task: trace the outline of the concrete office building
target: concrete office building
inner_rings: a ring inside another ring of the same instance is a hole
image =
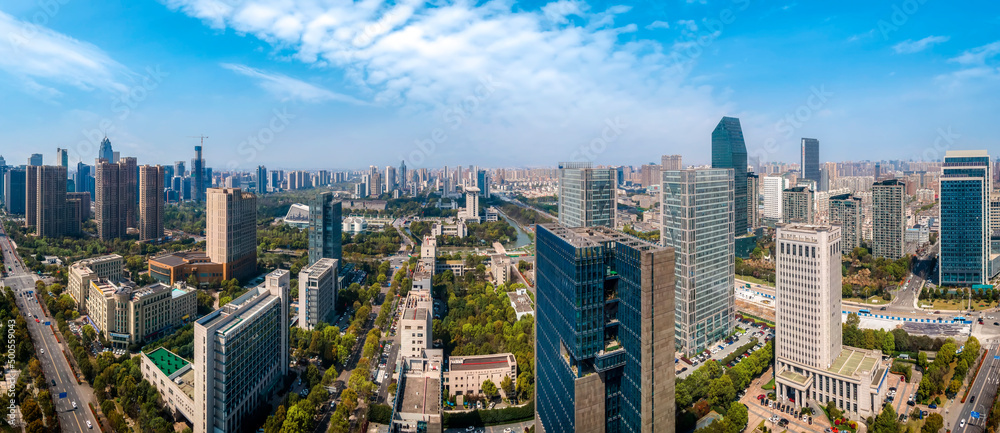
[[[708,345],[729,335],[734,327],[735,299],[734,288],[735,262],[733,169],[689,169],[664,172],[661,205],[662,222],[660,239],[664,246],[673,248],[676,259],[675,265],[676,317],[675,338],[679,352],[692,355],[704,350]]]
[[[760,180],[759,176],[753,173],[748,173],[747,178],[747,221],[748,229],[752,231],[761,225],[760,198]]]
[[[95,164],[95,213],[98,229],[98,236],[103,240],[108,240],[125,237],[128,227],[135,227],[137,209],[136,190],[136,176],[137,170],[135,158],[125,158],[116,163],[103,160],[98,160]]]
[[[194,373],[193,364],[165,348],[161,347],[149,353],[141,353],[141,369],[143,378],[157,389],[166,406],[175,414],[179,414],[191,422],[195,419],[194,400]]]
[[[309,207],[309,263],[312,264],[324,258],[339,260],[342,258],[342,202],[336,199],[332,192],[324,192],[315,196]]]
[[[904,235],[906,228],[906,197],[905,184],[896,178],[873,183],[872,191],[872,227],[873,231],[872,254],[876,256],[894,260],[901,258],[905,253]]]
[[[614,169],[595,169],[590,162],[564,162],[559,164],[557,175],[558,179],[558,219],[560,224],[567,227],[585,227],[602,226],[614,228],[616,219],[616,174]]]
[[[256,227],[256,197],[251,193],[239,189],[213,188],[208,190],[206,212],[207,222],[206,227],[207,255],[212,261],[223,265],[223,279],[228,280],[234,278],[242,280],[252,276],[256,271],[256,252],[257,248]]]
[[[400,344],[399,357],[425,357],[426,351],[431,348],[433,332],[432,325],[433,306],[430,300],[422,301],[408,299],[399,320],[398,331]]]
[[[861,199],[850,194],[843,194],[829,197],[829,220],[830,224],[841,227],[841,243],[843,255],[848,255],[856,248],[861,246],[862,232],[862,203]]]
[[[510,378],[511,382],[516,382],[517,374],[517,364],[515,355],[511,353],[496,354],[475,356],[455,356],[449,357],[447,366],[442,375],[442,387],[447,390],[449,395],[483,395],[482,384],[489,379],[500,391],[500,385],[504,378]]]
[[[939,280],[941,285],[962,285],[987,284],[990,276],[990,216],[989,204],[991,189],[990,180],[992,176],[989,154],[984,150],[946,151],[940,179],[940,239]]]
[[[139,169],[139,228],[140,240],[153,240],[162,238],[164,234],[163,220],[164,216],[164,171],[162,166],[142,165]]]
[[[289,366],[289,271],[277,270],[267,275],[263,285],[256,287],[217,310],[197,320],[194,326],[194,429],[195,433],[232,433],[247,430],[243,422],[259,408],[262,402],[268,401],[281,388]],[[207,197],[211,203],[213,193],[210,189]]]
[[[674,250],[639,240],[602,226],[570,228],[557,224],[539,224],[537,228],[537,296],[535,356],[536,380],[536,430],[551,433],[576,432],[673,432],[675,428],[674,359]]]
[[[679,170],[683,169],[682,159],[682,155],[663,155],[661,158],[661,171],[675,170]]]
[[[123,259],[121,255],[113,254],[76,261],[68,267],[68,284],[67,291],[75,300],[81,312],[86,312],[86,302],[91,281],[104,280],[116,282],[121,279],[123,272]]]
[[[784,178],[775,176],[765,176],[762,180],[762,191],[764,208],[763,213],[764,219],[771,224],[773,224],[781,220],[782,216],[782,193],[785,188],[786,182]]]
[[[182,283],[173,286],[157,283],[141,288],[128,281],[116,282],[100,279],[92,279],[89,284],[87,298],[87,313],[92,323],[96,324],[97,330],[105,336],[114,348],[126,349],[131,345],[158,338],[167,332],[183,325],[186,320],[193,319],[197,311],[197,302],[195,290]]]
[[[775,308],[776,325],[775,350],[775,382],[778,401],[800,407],[813,400],[816,406],[824,406],[832,400],[837,407],[861,419],[876,415],[880,409],[889,384],[888,378],[890,361],[883,362],[881,352],[853,348],[842,345],[841,306],[841,232],[838,226],[792,224],[778,226],[777,233]]]
[[[800,174],[800,179],[808,179],[814,181],[818,184],[821,182],[821,178],[819,158],[819,140],[811,138],[801,138],[801,145]]]
[[[459,219],[471,220],[478,223],[480,219],[478,210],[479,208],[479,199],[480,189],[476,187],[465,187],[466,199],[466,207]]]
[[[331,323],[330,316],[334,309],[336,302],[338,290],[338,259],[323,258],[301,270],[298,277],[298,295],[299,305],[298,324],[301,329],[312,330],[321,322]]]
[[[798,186],[797,187],[789,188],[782,191],[782,221],[788,223],[793,222],[810,224],[814,222],[814,193],[809,187]]]
[[[723,117],[712,133],[712,169],[733,169],[734,195],[734,232],[738,237],[748,232],[747,211],[748,202],[746,177],[748,168],[746,148],[739,118]]]

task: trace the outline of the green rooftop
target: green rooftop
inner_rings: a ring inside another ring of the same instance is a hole
[[[145,355],[149,357],[156,367],[169,377],[177,371],[190,363],[177,355],[162,347],[161,347]]]

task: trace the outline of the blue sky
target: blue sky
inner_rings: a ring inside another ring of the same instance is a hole
[[[1000,6],[994,2],[946,2],[919,0],[880,3],[849,1],[835,3],[686,0],[615,2],[478,2],[231,0],[179,0],[112,2],[0,0],[0,126],[5,133],[0,152],[10,164],[23,164],[30,153],[42,153],[50,164],[58,147],[69,148],[73,164],[81,158],[91,164],[105,129],[116,149],[147,164],[191,159],[197,135],[206,135],[206,160],[216,170],[253,167],[331,169],[397,164],[404,158],[410,167],[474,164],[493,167],[554,165],[557,161],[590,159],[599,164],[642,164],[665,154],[682,154],[689,164],[709,161],[711,130],[724,114],[741,118],[750,154],[766,161],[797,161],[799,137],[819,138],[822,160],[939,159],[946,149],[985,148],[1000,156],[995,124],[1000,103]]]

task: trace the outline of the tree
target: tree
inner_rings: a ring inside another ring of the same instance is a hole
[[[926,353],[922,352],[921,351],[918,355],[917,360],[917,364],[922,370],[926,370],[926,368],[928,365],[928,361]]]
[[[735,401],[731,403],[729,410],[726,415],[725,419],[727,426],[726,433],[738,433],[742,431],[746,428],[748,421],[748,408],[738,401]]]
[[[930,413],[925,419],[924,424],[921,429],[921,433],[936,433],[940,431],[943,427],[944,423],[943,417],[938,413]]]
[[[505,376],[501,382],[500,386],[504,393],[508,398],[513,395],[514,387],[513,381],[512,381],[510,376]]]
[[[882,350],[884,354],[889,355],[895,351],[895,341],[893,333],[889,332],[886,332],[883,338],[882,345]]]
[[[482,386],[482,390],[484,395],[491,399],[495,397],[498,391],[496,385],[490,380],[488,379],[483,382]]]
[[[960,390],[962,385],[962,381],[958,379],[953,379],[950,383],[949,387],[948,388],[948,392],[952,394],[957,394],[959,390]]]
[[[732,381],[728,375],[724,375],[717,379],[713,380],[709,388],[709,398],[713,405],[720,405],[733,400],[736,392]]]
[[[886,404],[883,409],[883,410],[875,419],[872,428],[872,433],[898,433],[900,430],[900,425],[897,419],[897,416],[895,411],[890,404]]]

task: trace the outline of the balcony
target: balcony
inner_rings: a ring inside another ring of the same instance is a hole
[[[617,339],[611,339],[606,342],[604,350],[599,351],[594,361],[595,367],[598,371],[602,372],[619,367],[624,366],[625,362],[625,350]]]

